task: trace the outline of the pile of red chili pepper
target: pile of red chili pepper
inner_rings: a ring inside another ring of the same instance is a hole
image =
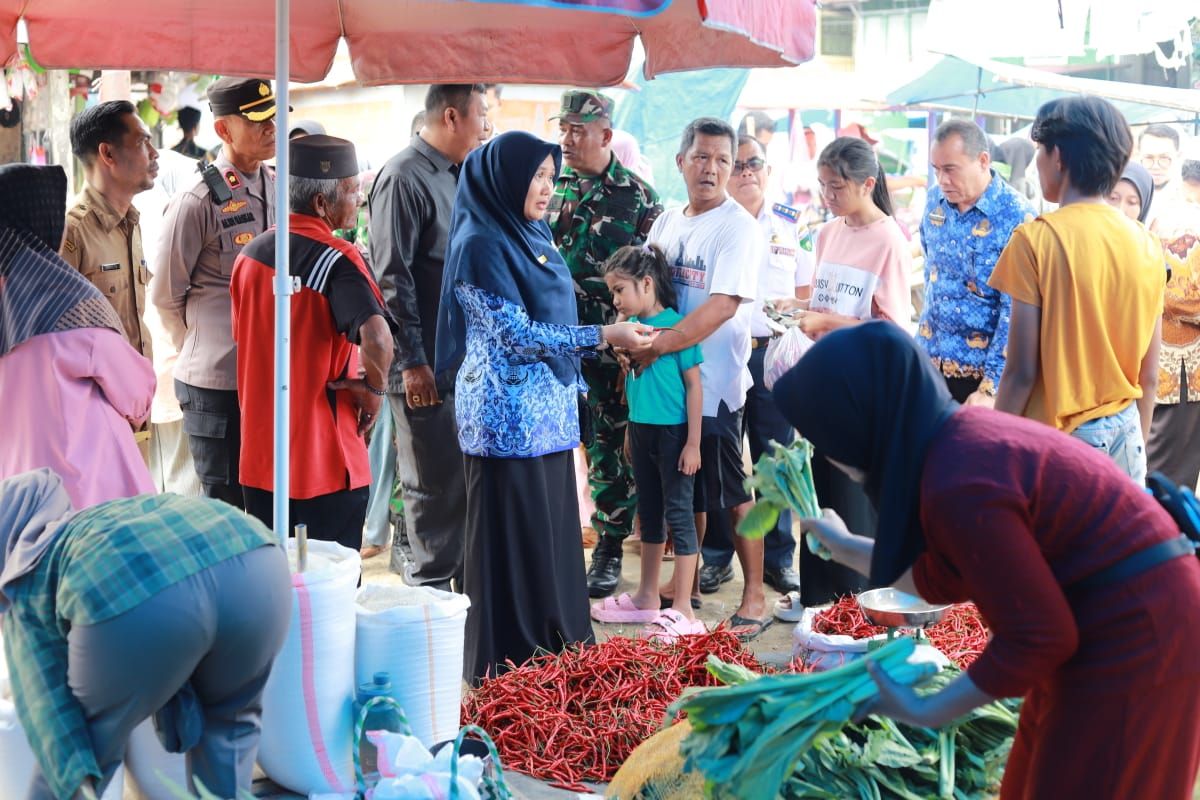
[[[948,659],[963,670],[976,660],[987,644],[989,632],[974,604],[965,603],[952,606],[939,622],[925,629],[925,634],[932,645],[946,655]],[[825,634],[840,634],[859,639],[886,633],[887,629],[867,622],[854,596],[845,596],[832,606],[816,615],[813,621],[813,632]]]
[[[762,673],[763,667],[727,628],[704,635],[686,636],[669,645],[618,636],[596,645],[569,648],[560,654],[541,654],[518,666],[508,663],[508,670],[485,680],[463,702],[463,724],[478,724],[494,738],[503,766],[549,782],[568,791],[588,792],[581,782],[609,782],[634,749],[662,727],[670,704],[688,687],[717,685],[705,666],[709,654]]]

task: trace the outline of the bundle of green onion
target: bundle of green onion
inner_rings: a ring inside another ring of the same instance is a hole
[[[686,712],[692,730],[681,746],[686,771],[698,770],[704,774],[706,796],[734,800],[760,800],[777,796],[803,754],[819,740],[835,735],[877,697],[878,688],[866,669],[867,662],[876,662],[893,680],[908,687],[931,676],[937,668],[929,664],[908,662],[915,645],[913,638],[901,637],[838,669],[816,674],[758,676],[710,657],[709,670],[719,679],[732,685],[689,692],[671,707],[672,712]]]
[[[772,441],[772,452],[763,454],[754,466],[753,474],[745,480],[745,488],[755,493],[757,501],[738,526],[738,533],[746,538],[759,539],[775,528],[781,512],[790,508],[803,517],[820,518],[821,512],[813,482],[811,463],[813,447],[807,440],[798,437],[791,445],[785,446]],[[806,535],[807,546],[812,553],[828,560],[832,555],[811,532]]]

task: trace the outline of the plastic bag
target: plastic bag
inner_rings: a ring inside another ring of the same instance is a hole
[[[793,367],[814,343],[799,327],[789,327],[783,334],[770,340],[764,358],[764,383],[767,389],[773,388],[775,382]]]
[[[453,746],[442,748],[435,756],[414,736],[388,732],[369,732],[368,736],[378,749],[381,779],[375,786],[370,796],[375,800],[435,800],[450,796],[451,774],[451,760],[455,755]],[[458,759],[456,779],[457,795],[462,800],[480,800],[479,785],[484,773],[485,763],[473,755],[460,755]]]

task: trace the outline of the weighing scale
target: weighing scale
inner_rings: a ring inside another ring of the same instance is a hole
[[[914,638],[919,642],[928,642],[923,629],[940,621],[951,605],[931,605],[918,597],[892,588],[880,588],[860,593],[856,598],[867,622],[889,629],[885,640],[874,639],[868,645],[868,649],[875,649],[894,639],[902,628],[914,630]]]

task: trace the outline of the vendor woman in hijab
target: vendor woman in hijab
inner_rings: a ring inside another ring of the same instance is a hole
[[[287,564],[273,534],[261,524],[221,501],[168,494],[146,495],[107,502],[76,513],[57,473],[42,468],[0,481],[0,621],[17,714],[38,763],[26,800],[85,798],[99,796],[122,761],[131,730],[152,715],[166,749],[187,754],[188,774],[218,797],[230,798],[249,788],[260,732],[261,695],[273,661],[284,640],[290,615],[291,593]]]
[[[580,396],[587,388],[580,378],[579,359],[609,345],[637,352],[649,348],[654,329],[638,323],[578,326],[572,280],[543,219],[561,162],[561,148],[521,131],[502,134],[470,154],[463,165],[455,199],[439,311],[436,356],[437,373],[456,370],[456,422],[465,464],[467,495],[464,589],[471,601],[466,630],[465,678],[472,683],[510,660],[519,664],[541,649],[556,651],[568,644],[592,641],[572,454],[580,442]]]
[[[1153,178],[1143,166],[1131,161],[1124,169],[1120,178],[1114,186],[1108,197],[1108,203],[1129,218],[1145,224],[1152,203],[1154,188]]]
[[[155,389],[154,366],[127,343],[121,321],[103,295],[58,255],[64,229],[67,180],[61,166],[0,165],[0,419],[4,420],[0,446],[0,479],[40,467],[50,467],[60,475],[74,507],[84,508],[99,502],[156,490],[137,446],[133,431],[148,418]]]
[[[775,400],[800,433],[866,489],[880,516],[875,541],[852,534],[834,514],[800,521],[843,563],[868,576],[875,586],[894,585],[934,603],[974,602],[993,633],[980,659],[941,692],[921,696],[873,671],[882,695],[873,711],[918,726],[939,728],[996,697],[1026,698],[1001,789],[1001,800],[1024,798],[1191,798],[1200,756],[1200,566],[1170,515],[1104,454],[1041,423],[979,407],[960,407],[910,336],[889,322],[871,322],[825,336],[775,385]]]

